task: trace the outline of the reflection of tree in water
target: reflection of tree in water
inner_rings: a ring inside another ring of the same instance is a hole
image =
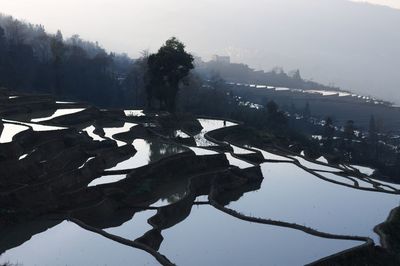
[[[163,158],[174,155],[180,153],[188,151],[189,149],[179,145],[168,143],[163,143],[152,141],[154,142],[148,142],[149,144],[149,151],[150,149],[149,158],[149,162],[154,162]],[[165,198],[161,198],[161,200],[165,200],[169,203],[174,203],[178,201],[184,197],[187,193],[186,188],[186,184],[185,182],[184,186],[178,186],[174,192],[167,197]]]
[[[177,193],[172,194],[165,198],[162,198],[162,200],[166,200],[169,204],[175,203],[182,199],[183,198],[187,195],[187,192],[185,188],[181,188],[182,190],[175,192]]]
[[[180,153],[188,151],[189,149],[179,145],[167,143],[163,143],[154,141],[150,142],[151,141],[148,142],[149,146],[149,163],[154,162],[163,158]]]

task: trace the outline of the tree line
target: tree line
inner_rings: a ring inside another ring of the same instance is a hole
[[[6,87],[17,90],[30,91],[53,94],[71,99],[88,101],[96,105],[105,106],[124,104],[125,94],[129,93],[122,82],[134,63],[127,55],[117,55],[113,53],[108,53],[96,43],[83,41],[77,34],[65,40],[60,30],[55,34],[47,34],[42,26],[24,23],[7,16],[0,16],[0,86]]]

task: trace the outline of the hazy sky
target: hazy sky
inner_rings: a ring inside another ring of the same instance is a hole
[[[0,12],[37,24],[42,24],[50,33],[60,29],[66,37],[76,33],[84,39],[98,42],[109,51],[125,52],[136,58],[142,50],[147,49],[154,52],[169,37],[176,36],[186,44],[189,51],[208,60],[213,54],[230,55],[235,62],[244,62],[257,69],[268,70],[275,66],[282,66],[287,70],[300,69],[304,77],[325,83],[333,83],[343,88],[378,96],[400,103],[400,76],[397,71],[400,67],[400,10],[352,2],[344,0],[144,0],[0,0]],[[370,0],[369,2],[400,8],[400,0]]]
[[[17,18],[26,20],[30,22],[44,25],[48,31],[53,32],[60,28],[66,37],[76,33],[85,39],[100,42],[105,48],[119,52],[126,52],[132,56],[138,56],[141,50],[146,49],[155,50],[166,39],[172,35],[178,35],[190,48],[194,48],[200,55],[208,57],[215,53],[222,53],[219,49],[205,51],[201,46],[193,44],[190,39],[185,39],[185,35],[189,35],[190,28],[185,29],[185,25],[178,25],[173,21],[183,21],[178,17],[184,17],[193,21],[189,25],[195,21],[200,25],[206,19],[221,23],[219,16],[224,13],[249,18],[251,8],[231,11],[229,5],[237,6],[240,2],[250,6],[254,3],[259,6],[265,4],[265,9],[274,4],[279,6],[279,0],[234,0],[230,1],[222,0],[211,1],[207,0],[189,1],[183,0],[61,0],[0,0],[0,12],[12,15]],[[368,2],[400,8],[400,0],[355,0],[361,2]],[[200,26],[194,34],[206,34],[208,29]],[[230,54],[235,52],[234,44],[230,44],[224,49],[231,49]],[[298,0],[292,0],[294,5]],[[189,14],[181,14],[187,12]]]
[[[362,2],[369,2],[374,4],[385,5],[395,8],[399,8],[400,10],[400,0],[367,0],[369,1],[363,0],[357,0],[355,1]]]

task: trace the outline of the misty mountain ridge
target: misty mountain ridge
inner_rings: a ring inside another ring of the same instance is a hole
[[[199,3],[182,4],[173,14],[177,16],[173,21],[166,21],[164,26],[166,30],[171,28],[180,38],[186,42],[190,50],[197,52],[201,56],[206,57],[212,54],[229,55],[233,62],[243,62],[256,69],[270,70],[279,65],[287,70],[300,69],[304,78],[336,86],[359,93],[389,100],[400,103],[400,96],[397,92],[400,79],[398,72],[400,65],[400,31],[394,31],[395,25],[400,25],[400,11],[388,7],[341,0],[301,0],[297,1],[287,0],[278,1],[272,0],[250,2],[232,1],[203,1]],[[149,35],[156,35],[156,29],[150,29]]]
[[[33,90],[41,92],[50,93],[87,100],[104,106],[111,99],[128,91],[139,90],[137,80],[143,79],[135,76],[141,72],[139,65],[135,64],[135,60],[130,58],[125,54],[109,53],[96,42],[83,40],[79,35],[75,34],[68,38],[64,39],[62,32],[58,31],[54,34],[48,34],[43,25],[36,25],[15,19],[13,17],[0,14],[0,45],[1,49],[0,54],[5,59],[1,62],[4,66],[0,65],[3,70],[0,74],[0,86],[10,87],[21,90]],[[287,87],[308,90],[323,89],[333,91],[339,91],[337,87],[328,86],[315,82],[304,80],[298,70],[287,73],[281,68],[276,68],[269,72],[257,71],[242,63],[230,63],[230,58],[225,56],[226,62],[219,62],[215,60],[204,62],[201,58],[197,58],[195,74],[206,80],[221,78],[228,82],[267,84],[277,87]],[[111,83],[115,83],[110,87],[96,89],[106,91],[109,96],[98,102],[98,97],[87,93],[96,88],[89,80],[98,80],[99,76],[93,76],[100,67],[99,75],[106,75]],[[74,73],[74,69],[86,68],[79,79],[75,76],[64,76]],[[70,87],[68,80],[82,80],[88,80]],[[127,101],[125,96],[118,104],[123,106]],[[56,91],[54,87],[64,87]],[[57,76],[51,78],[55,71]],[[113,99],[114,104],[117,104],[117,100]],[[59,82],[66,83],[62,86]]]
[[[400,103],[400,95],[398,91],[400,80],[398,73],[400,66],[400,31],[393,31],[394,25],[400,25],[400,11],[386,7],[361,3],[338,0],[308,0],[292,1],[284,0],[275,5],[269,10],[257,10],[256,6],[252,9],[254,19],[248,21],[242,25],[234,24],[234,18],[228,19],[227,24],[235,25],[234,31],[228,31],[222,35],[224,39],[231,40],[236,43],[235,47],[224,48],[220,47],[220,51],[224,50],[236,61],[245,62],[260,69],[270,69],[277,65],[282,66],[286,69],[301,69],[303,77],[338,86],[344,89],[383,98]],[[218,45],[222,38],[216,34],[212,45]],[[209,27],[211,31],[222,32],[221,26]],[[256,41],[252,36],[258,36]]]

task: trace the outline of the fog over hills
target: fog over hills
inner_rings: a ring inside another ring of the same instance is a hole
[[[29,7],[29,14],[18,10],[16,3],[10,0],[3,0],[7,8],[1,11],[33,22],[43,24],[50,30],[62,29],[66,34],[79,33],[84,39],[97,40],[109,50],[125,51],[134,56],[138,56],[141,50],[149,48],[153,51],[168,37],[175,35],[187,44],[189,50],[206,59],[213,54],[230,55],[233,62],[244,62],[255,68],[268,70],[276,66],[280,66],[287,70],[300,69],[303,77],[324,83],[331,83],[356,92],[372,95],[400,103],[400,77],[399,73],[400,65],[400,10],[387,7],[341,0],[218,0],[186,1],[182,0],[114,1],[103,0],[99,1],[89,0],[84,3],[75,0],[69,1],[59,1],[55,4],[47,0],[41,0]]]

